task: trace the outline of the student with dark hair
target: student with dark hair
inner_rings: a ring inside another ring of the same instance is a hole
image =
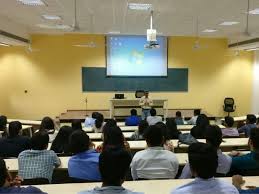
[[[176,114],[175,121],[177,125],[183,125],[184,123],[181,112],[179,111],[177,111]]]
[[[226,175],[229,171],[231,166],[232,159],[230,156],[223,154],[220,148],[220,144],[222,143],[222,133],[220,128],[216,125],[211,125],[206,128],[205,135],[206,143],[211,145],[217,150],[218,162],[217,173],[222,175]],[[192,176],[189,163],[186,163],[186,164],[182,171],[180,178],[184,179],[191,178]]]
[[[0,193],[3,194],[16,194],[20,193],[27,194],[34,194],[38,193],[41,194],[45,194],[41,190],[35,187],[30,186],[26,187],[20,187],[21,185],[21,181],[22,181],[20,177],[17,177],[14,179],[13,180],[7,168],[4,160],[0,158]]]
[[[125,125],[128,126],[138,126],[141,120],[139,116],[138,118],[137,111],[136,109],[133,109],[129,112],[131,112],[131,116],[127,117],[125,121]]]
[[[43,131],[40,131],[35,133],[32,137],[31,141],[31,145],[32,149],[30,150],[26,150],[20,153],[18,157],[19,170],[18,174],[24,179],[28,179],[43,178],[47,179],[51,183],[54,167],[58,167],[61,163],[55,152],[51,150],[47,150],[48,146],[49,138],[48,133]]]
[[[152,125],[154,126],[149,126],[147,130],[145,131],[144,136],[146,140],[148,148],[144,150],[140,151],[135,154],[131,163],[131,172],[133,180],[140,179],[174,179],[178,171],[179,163],[174,153],[167,150],[164,150],[163,146],[164,142],[164,134],[161,128],[156,125]]]
[[[126,151],[122,149],[118,148],[110,148],[105,150],[101,153],[101,154],[99,158],[99,167],[101,175],[102,182],[102,186],[101,187],[97,187],[92,190],[84,191],[79,192],[79,194],[116,194],[141,194],[137,192],[133,192],[122,187],[123,182],[125,181],[131,160],[131,155]]]
[[[226,128],[221,129],[222,131],[223,138],[224,137],[239,137],[239,134],[237,129],[233,127],[234,123],[234,118],[230,116],[226,116],[225,119],[225,124]]]
[[[133,140],[142,140],[145,138],[143,137],[145,129],[147,129],[149,125],[148,124],[146,120],[141,120],[138,126],[138,130],[133,133],[130,139]]]
[[[154,125],[159,122],[162,122],[162,117],[161,116],[157,116],[157,114],[156,109],[152,108],[150,111],[150,116],[147,117],[147,121],[149,125],[149,126]]]
[[[68,126],[62,126],[59,131],[57,135],[52,144],[51,149],[52,150],[56,153],[60,153],[67,154],[71,153],[69,146],[69,138],[72,133],[73,132],[72,127]]]
[[[97,113],[96,115],[95,122],[93,127],[93,131],[96,133],[102,132],[103,128],[104,121],[104,117],[101,113]]]
[[[30,140],[28,137],[20,136],[20,132],[22,128],[22,124],[18,121],[12,121],[14,122],[10,122],[8,132],[9,130],[9,136],[5,138],[1,138],[0,141],[0,157],[18,157],[19,154],[23,151],[27,149],[30,149]]]
[[[0,131],[2,131],[6,132],[7,124],[7,117],[3,115],[1,115],[0,118]]]
[[[176,120],[172,118],[168,118],[166,121],[166,126],[168,135],[170,139],[178,139],[180,133],[181,135],[181,132],[177,129],[177,125],[175,121]]]
[[[74,131],[78,130],[82,130],[82,124],[80,119],[73,119],[71,123],[72,129]]]
[[[48,117],[44,117],[41,122],[40,129],[40,131],[47,131],[49,135],[49,142],[53,142],[53,140],[54,140],[56,136],[55,131],[55,125],[53,119],[47,116]],[[38,132],[37,130],[36,132]]]
[[[100,181],[101,179],[100,173],[98,168],[99,160],[99,153],[92,149],[90,149],[90,141],[89,137],[84,131],[78,130],[74,132],[73,132],[70,137],[69,142],[71,150],[74,155],[69,159],[68,166],[68,170],[69,176],[73,178],[91,181]]]
[[[243,126],[238,129],[238,132],[241,133],[245,133],[245,136],[248,137],[250,136],[250,132],[252,128],[256,128],[257,127],[256,124],[256,116],[252,114],[248,114],[247,117],[246,121],[246,125]]]
[[[99,112],[92,112],[91,118],[90,116],[86,117],[84,124],[85,127],[93,127],[95,123],[96,117],[98,113]]]
[[[204,114],[200,114],[197,119],[196,123],[196,127],[195,125],[191,130],[191,134],[194,138],[199,139],[204,139],[204,135],[206,127],[209,125],[209,121],[208,117]]]
[[[250,131],[249,144],[251,152],[247,154],[243,155],[240,154],[240,152],[234,151],[231,153],[232,159],[232,163],[231,168],[232,172],[239,173],[243,174],[242,173],[243,171],[252,170],[258,170],[259,168],[259,129],[257,128],[252,128]]]
[[[216,149],[210,144],[200,143],[194,143],[189,146],[188,151],[188,156],[191,172],[195,179],[195,180],[191,182],[177,188],[172,191],[171,194],[182,194],[186,193],[191,194],[206,194],[210,193],[225,194],[238,194],[238,190],[232,185],[222,180],[214,178],[218,165],[218,158]]]
[[[191,119],[187,121],[187,124],[192,125],[196,125],[196,122],[198,117],[201,113],[200,114],[200,109],[195,109],[194,111],[194,115]]]
[[[173,153],[174,149],[173,142],[171,140],[169,132],[168,132],[166,124],[163,123],[163,122],[159,122],[154,125],[157,126],[161,131],[162,129],[164,141],[164,145],[163,146],[165,150],[172,151]]]

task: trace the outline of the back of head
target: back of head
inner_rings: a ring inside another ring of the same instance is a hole
[[[215,125],[210,125],[206,127],[205,134],[204,133],[205,137],[205,138],[207,142],[207,143],[211,144],[214,148],[218,149],[220,145],[222,142],[222,132],[219,126]]]
[[[72,153],[76,154],[89,150],[90,142],[89,136],[83,131],[81,130],[75,130],[71,135],[69,139],[69,146]]]
[[[159,122],[155,124],[156,126],[157,127],[162,131],[164,140],[169,140],[170,138],[167,128],[166,124],[162,122]]]
[[[182,116],[182,115],[180,111],[177,111],[176,113],[176,117],[181,118]]]
[[[0,117],[0,130],[2,130],[6,129],[7,121],[7,117],[3,115],[1,116]]]
[[[200,115],[200,109],[195,109],[194,112],[195,117],[196,116]]]
[[[152,125],[154,126],[150,126],[145,130],[144,135],[144,137],[149,147],[151,147],[162,146],[164,142],[164,133],[160,127],[156,125]]]
[[[103,138],[104,136],[103,144],[104,150],[107,146],[107,144],[110,148],[110,146],[115,147],[124,147],[124,138],[123,134],[121,130],[118,126],[112,126],[114,127],[105,128],[105,130],[103,132]]]
[[[92,118],[96,119],[97,115],[101,113],[96,112],[92,112]]]
[[[72,128],[74,131],[77,130],[82,130],[82,126],[81,121],[80,119],[73,119],[71,124]]]
[[[156,114],[156,109],[152,108],[150,111],[150,115],[152,116],[156,116],[157,112]]]
[[[233,127],[234,123],[234,118],[230,116],[226,116],[225,118],[225,122],[228,128],[229,127]]]
[[[174,118],[168,118],[166,121],[166,126],[168,130],[172,130],[173,131],[177,130],[177,125]]]
[[[129,169],[130,164],[132,159],[130,153],[122,149],[118,148],[111,148],[105,150],[100,154],[99,159],[99,167],[102,180],[105,185],[114,186],[120,186],[123,182]]]
[[[196,124],[196,125],[200,127],[204,127],[204,128],[208,126],[209,125],[209,121],[208,117],[204,114],[200,114],[197,119]]]
[[[131,111],[131,116],[136,116],[137,114],[137,110],[135,109],[131,109],[130,113]]]
[[[53,130],[55,128],[54,121],[49,117],[44,117],[41,122],[40,129],[41,130]]]
[[[255,124],[256,122],[256,116],[253,114],[248,114],[247,116],[247,120],[249,124]]]
[[[34,133],[31,139],[31,146],[33,150],[42,150],[47,149],[49,141],[49,136],[47,132],[48,131],[41,130],[38,132]]]
[[[7,178],[8,178],[8,173],[5,162],[1,157],[0,159],[0,187],[3,187]]]
[[[103,128],[103,131],[105,131],[105,130],[110,128],[113,127],[117,127],[117,123],[116,120],[112,119],[109,119],[105,124]]]
[[[145,120],[141,120],[139,124],[138,129],[139,134],[143,134],[146,129],[147,129],[149,125],[147,121]]]
[[[12,121],[14,122],[10,122],[9,125],[9,130],[8,128],[9,133],[9,137],[12,137],[10,138],[18,136],[22,128],[22,124],[18,121]]]
[[[58,147],[68,145],[69,141],[69,137],[72,133],[73,132],[72,127],[68,126],[62,126],[59,131],[57,135],[52,144],[52,148],[54,145]]]
[[[96,120],[95,119],[95,124],[96,128],[101,128],[103,124],[104,120],[104,118],[103,114],[99,113],[97,113],[95,118]]]
[[[190,165],[191,170],[196,176],[201,178],[204,179],[208,179],[214,177],[216,173],[216,171],[218,164],[218,159],[217,152],[215,148],[209,144],[202,143],[198,142],[200,143],[194,143],[189,146],[188,151],[188,157]]]
[[[250,132],[250,136],[249,138],[253,145],[253,148],[259,152],[259,128],[252,128]]]

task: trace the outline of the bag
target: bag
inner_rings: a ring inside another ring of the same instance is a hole
[[[183,134],[179,134],[178,140],[179,138],[178,144],[178,148],[180,144],[184,144],[191,145],[192,143],[196,143],[198,142],[190,133],[187,133]]]

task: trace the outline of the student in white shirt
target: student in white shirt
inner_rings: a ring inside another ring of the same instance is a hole
[[[148,147],[147,149],[140,151],[135,154],[131,163],[131,172],[133,180],[140,179],[174,179],[178,171],[179,163],[174,153],[164,149],[163,147],[164,141],[164,135],[162,129],[155,125],[151,126],[145,131],[144,136],[146,140]]]
[[[159,122],[162,122],[162,117],[161,116],[157,116],[156,109],[152,108],[150,111],[151,116],[149,116],[147,117],[147,121],[149,125],[149,126],[154,125]]]
[[[149,96],[149,92],[147,91],[145,91],[145,95],[140,99],[139,104],[141,106],[142,110],[142,120],[145,120],[149,115],[150,117],[150,110],[153,104],[153,102],[151,98]]]
[[[207,193],[216,194],[239,194],[238,190],[230,183],[224,181],[219,179],[214,178],[218,164],[218,159],[217,152],[215,148],[209,144],[202,143],[194,143],[189,146],[188,151],[188,156],[191,170],[192,174],[195,178],[195,180],[189,183],[182,186],[178,187],[171,192],[171,194],[209,194]]]
[[[99,112],[92,112],[92,116],[90,117],[91,116],[86,117],[84,124],[85,127],[93,127],[95,123],[96,117],[98,113]]]
[[[196,123],[197,119],[200,114],[200,109],[195,109],[194,112],[194,116],[189,120],[187,122],[186,120],[187,124],[192,125],[196,125]]]

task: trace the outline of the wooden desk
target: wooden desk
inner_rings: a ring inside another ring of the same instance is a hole
[[[91,140],[101,140],[102,138],[102,133],[89,133],[88,135]],[[126,139],[130,139],[130,138],[134,132],[124,132],[123,134]]]
[[[244,121],[246,121],[246,116],[241,116],[237,117],[233,117],[235,122]],[[226,120],[223,118],[220,120],[223,122]],[[259,119],[259,115],[255,115],[257,119],[258,117]]]

